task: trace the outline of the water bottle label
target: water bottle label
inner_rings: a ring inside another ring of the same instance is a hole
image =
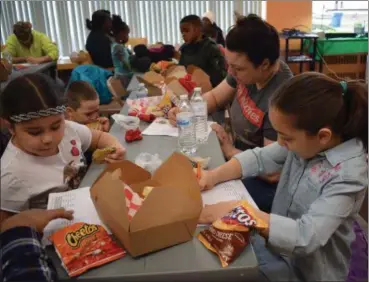
[[[183,112],[185,113],[181,113],[177,114],[177,118],[176,120],[177,126],[181,126],[181,127],[185,126],[189,126],[191,124],[193,115],[190,113],[189,113]]]
[[[207,114],[207,105],[204,103],[195,103],[191,105],[195,115],[198,116],[204,116],[202,115],[206,116]]]

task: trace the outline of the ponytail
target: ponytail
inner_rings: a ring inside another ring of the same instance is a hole
[[[281,87],[272,96],[270,102],[270,107],[275,107],[282,112],[294,117],[294,126],[298,129],[304,130],[309,134],[314,135],[318,133],[320,129],[327,127],[331,129],[333,133],[339,136],[345,141],[355,138],[360,139],[368,152],[368,94],[367,85],[357,81],[337,81],[321,73],[307,72],[296,76],[291,79]]]
[[[368,86],[363,83],[356,81],[347,81],[347,89],[344,93],[343,100],[344,98],[346,109],[346,120],[343,131],[343,135],[344,139],[357,138],[361,140],[365,148],[368,152],[368,90]]]

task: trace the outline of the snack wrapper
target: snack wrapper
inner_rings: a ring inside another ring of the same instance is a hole
[[[199,233],[198,238],[204,245],[208,249],[218,255],[221,262],[222,267],[226,267],[238,257],[249,243],[251,230],[258,229],[260,230],[268,228],[268,223],[256,217],[253,207],[246,201],[241,201],[241,203],[235,207],[232,211],[222,218],[217,220],[207,229]]]
[[[80,275],[88,270],[116,260],[125,256],[126,252],[114,242],[107,232],[102,226],[98,225],[83,223],[79,222],[61,229],[52,234],[49,239],[53,242],[57,253],[59,257],[62,261],[62,265],[66,270],[69,276],[72,277]]]
[[[113,147],[107,147],[103,149],[98,149],[94,151],[92,158],[94,163],[100,164],[104,162],[106,157],[110,154],[115,152],[116,149]]]

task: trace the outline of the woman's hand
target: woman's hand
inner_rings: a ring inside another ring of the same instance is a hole
[[[233,143],[229,135],[222,126],[217,123],[214,123],[211,127],[213,128],[212,129],[216,134],[220,143],[222,151],[225,157],[228,159],[232,158],[233,156],[239,152],[233,145]]]
[[[177,107],[173,107],[168,113],[168,117],[169,121],[172,126],[176,127],[176,116],[179,112],[179,108]]]

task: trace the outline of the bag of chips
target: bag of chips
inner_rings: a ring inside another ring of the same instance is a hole
[[[121,258],[125,256],[126,252],[114,242],[107,232],[102,226],[98,225],[83,223],[74,223],[74,224],[61,229],[52,234],[49,239],[53,244],[59,257],[62,261],[62,265],[65,269],[70,277],[73,277],[82,274],[88,270]]]
[[[198,238],[204,245],[208,249],[218,255],[222,265],[222,267],[226,267],[238,257],[249,243],[251,230],[256,229],[262,230],[268,227],[268,223],[260,219],[255,216],[254,209],[247,201],[241,201],[241,203],[235,207],[232,211],[222,218],[217,220],[207,229],[199,233]]]

